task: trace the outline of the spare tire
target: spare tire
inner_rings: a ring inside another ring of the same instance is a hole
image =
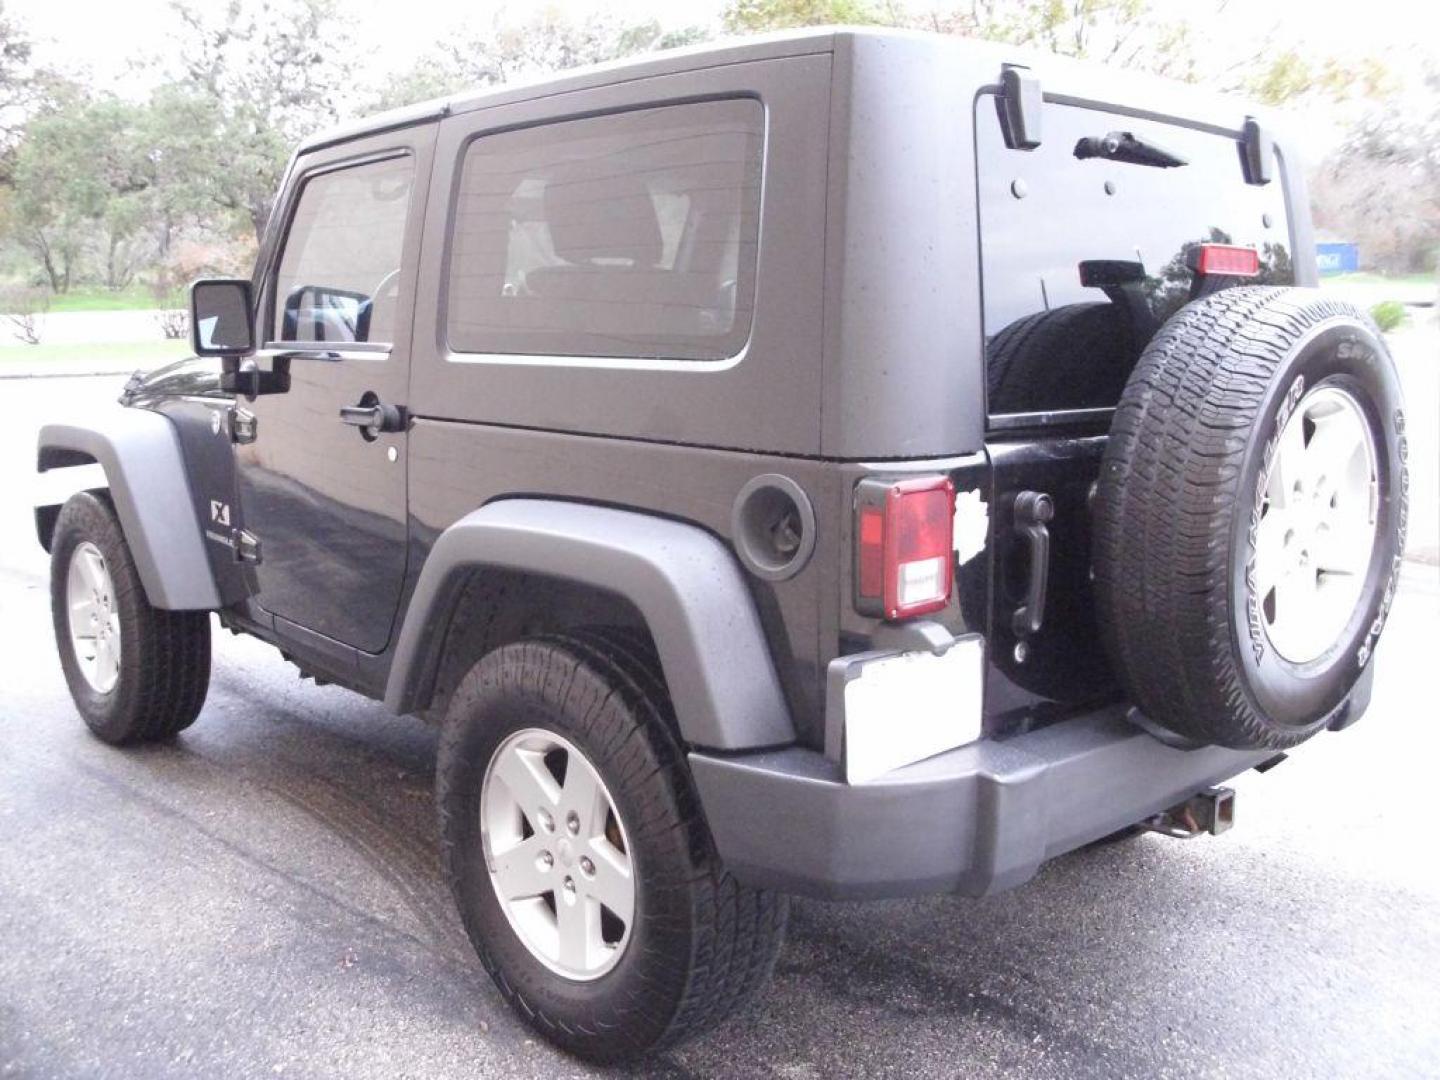
[[[1094,502],[1094,567],[1102,631],[1121,680],[1140,709],[1151,719],[1188,739],[1242,749],[1290,747],[1343,716],[1348,696],[1372,656],[1397,586],[1407,515],[1405,425],[1396,369],[1373,322],[1359,310],[1306,289],[1235,287],[1185,306],[1160,329],[1128,380],[1113,421]]]

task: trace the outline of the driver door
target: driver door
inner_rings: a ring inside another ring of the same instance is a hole
[[[324,647],[314,636],[370,653],[383,652],[389,640],[404,577],[407,551],[407,414],[415,274],[423,209],[436,127],[432,124],[347,143],[300,156],[283,205],[278,241],[270,247],[259,313],[261,350],[255,356],[264,392],[237,405],[253,414],[254,426],[236,425],[251,440],[236,447],[243,525],[251,538],[256,603],[273,618],[277,634]]]

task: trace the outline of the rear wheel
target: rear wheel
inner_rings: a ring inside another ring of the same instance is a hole
[[[58,514],[51,545],[51,595],[54,630],[62,667],[73,700],[90,730],[105,742],[120,745],[167,739],[192,724],[206,698],[210,668],[210,630],[208,613],[167,611],[150,607],[112,505],[104,493],[80,493],[69,499]]]
[[[1165,325],[1144,353],[1117,408],[1096,494],[1094,571],[1104,634],[1125,686],[1148,717],[1190,739],[1238,748],[1284,749],[1349,716],[1348,697],[1371,658],[1397,586],[1407,516],[1405,423],[1394,364],[1369,318],[1352,307],[1301,289],[1232,288],[1186,306]]]
[[[580,982],[598,978],[613,968],[626,951],[635,917],[636,887],[630,841],[610,793],[592,761],[565,736],[533,726],[512,732],[493,752],[482,782],[480,816],[482,848],[490,883],[511,928],[534,957],[557,974]]]
[[[462,681],[448,708],[439,754],[437,785],[445,871],[471,941],[502,993],[521,1016],[548,1039],[597,1063],[628,1060],[706,1029],[751,999],[766,984],[782,940],[787,910],[785,897],[739,885],[719,863],[702,817],[653,652],[645,643],[613,633],[531,639],[502,647],[481,660]]]
[[[1076,303],[1029,315],[1001,329],[989,342],[986,349],[988,407],[991,413],[1027,412],[1038,408],[1075,409],[1108,405],[1119,397],[1129,371],[1123,359],[1131,356],[1134,331],[1124,310],[1113,302]]]

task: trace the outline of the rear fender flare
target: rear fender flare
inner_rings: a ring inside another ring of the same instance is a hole
[[[442,532],[424,562],[404,619],[387,683],[385,704],[398,713],[414,712],[428,705],[451,616],[467,578],[488,568],[525,572],[578,583],[623,596],[641,613],[655,642],[682,735],[689,745],[729,751],[794,743],[794,729],[758,614],[734,556],[718,539],[698,527],[632,511],[539,499],[511,499],[491,503],[465,516]]]

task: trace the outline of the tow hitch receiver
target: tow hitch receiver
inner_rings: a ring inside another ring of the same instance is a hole
[[[1142,822],[1144,828],[1173,838],[1188,839],[1203,834],[1218,835],[1230,829],[1234,823],[1235,791],[1222,787],[1211,787],[1193,796],[1187,800]]]

